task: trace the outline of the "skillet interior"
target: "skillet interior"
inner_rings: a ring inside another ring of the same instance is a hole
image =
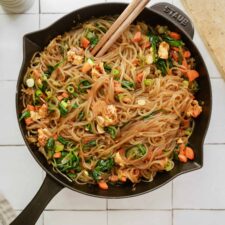
[[[184,164],[177,162],[175,167],[172,171],[164,173],[158,173],[152,183],[142,182],[136,185],[136,189],[132,191],[132,186],[128,184],[122,188],[114,187],[110,187],[108,191],[100,190],[97,186],[91,185],[78,185],[75,183],[71,183],[65,178],[53,171],[42,154],[38,152],[37,147],[30,145],[25,138],[26,130],[23,122],[19,122],[19,124],[22,134],[30,152],[43,169],[51,176],[63,185],[75,191],[90,195],[97,197],[117,198],[134,196],[151,191],[161,186],[180,174],[198,169],[203,166],[203,145],[204,139],[209,123],[211,112],[211,87],[208,73],[204,62],[197,48],[189,37],[172,22],[150,9],[145,9],[137,19],[139,21],[145,21],[146,23],[154,26],[158,24],[164,25],[168,25],[170,29],[178,32],[182,34],[182,38],[196,59],[197,64],[197,68],[200,73],[200,77],[198,80],[200,90],[196,96],[197,100],[204,101],[203,113],[196,120],[196,125],[193,133],[190,139],[190,144],[195,150],[196,156],[194,161]],[[99,17],[107,15],[115,15],[119,14],[123,11],[127,4],[115,3],[107,3],[105,4],[101,4],[89,6],[73,12],[65,16],[46,29],[31,33],[24,36],[24,60],[20,72],[17,85],[16,103],[17,107],[17,115],[21,114],[22,108],[20,101],[20,88],[23,81],[23,76],[30,62],[32,55],[37,51],[42,51],[52,38],[69,30],[73,27],[93,17]]]

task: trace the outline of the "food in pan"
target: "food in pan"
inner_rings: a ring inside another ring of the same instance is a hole
[[[138,22],[130,26],[103,57],[97,58],[91,55],[91,50],[114,22],[115,18],[101,18],[91,20],[68,32],[53,39],[43,51],[35,53],[24,76],[21,101],[23,109],[19,119],[26,124],[27,139],[31,144],[36,146],[56,172],[61,174],[71,181],[81,184],[98,184],[101,189],[108,189],[109,184],[115,185],[127,182],[137,183],[141,181],[151,182],[158,172],[168,172],[173,169],[175,160],[185,163],[194,159],[194,150],[187,144],[194,127],[194,119],[199,116],[202,111],[202,106],[195,98],[195,94],[198,90],[198,84],[196,80],[200,75],[195,69],[195,60],[178,33],[169,30],[167,26],[158,25],[154,28],[142,22]]]

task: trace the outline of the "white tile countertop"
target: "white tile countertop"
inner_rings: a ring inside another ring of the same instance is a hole
[[[155,225],[221,225],[225,219],[225,178],[224,174],[225,150],[225,84],[197,32],[195,32],[194,41],[198,47],[206,63],[211,78],[213,97],[213,108],[211,120],[204,147],[204,166],[201,170],[183,175],[159,189],[148,194],[128,199],[114,200],[108,200],[89,197],[64,189],[49,204],[37,223],[39,225],[77,225],[144,225],[148,224]],[[33,7],[24,14],[7,14],[0,8],[0,100],[1,104],[0,117],[0,190],[11,203],[18,213],[28,204],[39,188],[44,178],[45,174],[26,148],[17,124],[15,109],[15,87],[22,59],[22,36],[26,33],[46,27],[66,13],[86,5],[108,1],[106,0],[35,0]],[[180,0],[165,0],[171,3],[183,9]],[[160,1],[152,0],[150,5]]]

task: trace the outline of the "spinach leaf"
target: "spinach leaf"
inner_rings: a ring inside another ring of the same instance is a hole
[[[124,80],[122,80],[121,85],[122,83],[122,87],[128,89],[129,90],[133,90],[134,88],[134,83],[130,81]]]
[[[158,68],[161,72],[163,76],[165,76],[167,72],[167,65],[165,60],[163,59],[159,59],[156,63],[157,70]]]
[[[177,47],[183,46],[185,44],[180,40],[176,40],[166,35],[164,35],[163,38],[163,40],[167,42],[170,46]]]

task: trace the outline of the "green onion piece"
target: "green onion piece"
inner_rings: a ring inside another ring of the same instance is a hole
[[[67,87],[67,91],[72,94],[74,93],[74,87],[70,85]]]
[[[22,119],[30,117],[30,111],[24,111],[21,115],[19,119],[20,122]]]
[[[125,156],[130,159],[136,159],[140,158],[144,155],[146,154],[146,149],[144,145],[143,144],[140,144],[136,145],[126,150]]]
[[[192,133],[192,128],[187,128],[185,131],[185,135],[190,136]]]
[[[63,151],[64,147],[65,146],[60,143],[56,143],[55,146],[55,152],[59,152]]]
[[[197,82],[198,81],[192,81],[190,84],[190,90],[194,92],[197,92],[199,90],[199,86]]]
[[[113,68],[112,73],[114,76],[119,75],[120,71],[116,69],[114,69]]]
[[[128,89],[129,90],[133,90],[134,88],[134,83],[126,80],[122,80],[121,85],[122,83],[122,87]]]
[[[68,112],[67,107],[68,105],[64,100],[60,102],[59,105],[60,114],[63,116],[65,116]]]
[[[146,79],[145,78],[144,83],[146,86],[150,86],[154,83],[154,79]]]
[[[189,84],[189,81],[187,80],[185,80],[182,82],[184,87],[188,88]]]
[[[46,149],[49,150],[54,150],[55,142],[54,138],[49,138],[45,146]]]
[[[171,171],[174,167],[174,162],[172,160],[168,160],[164,168],[166,171]]]
[[[115,139],[115,138],[117,134],[117,129],[113,126],[107,126],[109,127],[105,127],[105,131],[110,134],[111,138],[114,139]]]
[[[42,91],[39,89],[38,88],[35,92],[35,96],[38,97],[40,97],[42,95]]]

